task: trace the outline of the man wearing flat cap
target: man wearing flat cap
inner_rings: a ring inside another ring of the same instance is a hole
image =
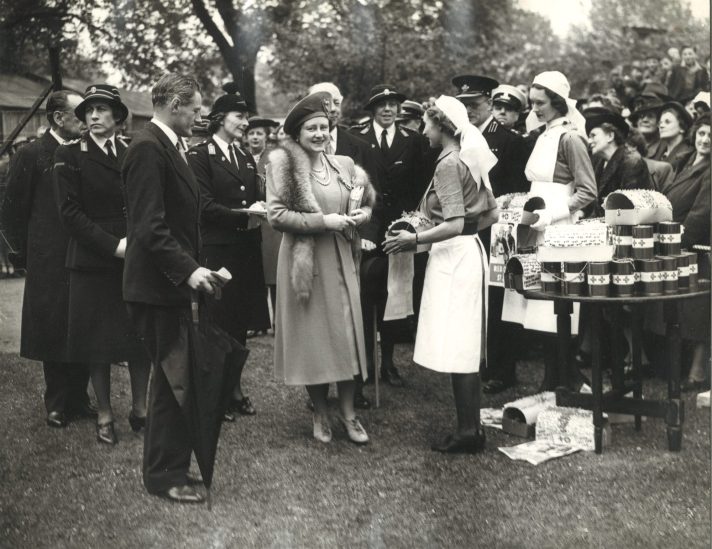
[[[364,109],[373,113],[372,122],[360,131],[360,136],[368,143],[374,163],[371,175],[380,199],[374,208],[371,220],[360,228],[360,232],[365,245],[361,268],[362,309],[367,328],[366,335],[367,354],[371,358],[373,346],[371,323],[373,307],[377,307],[381,338],[382,368],[381,373],[383,380],[394,386],[402,386],[402,380],[393,362],[394,344],[408,333],[401,321],[383,322],[387,293],[388,259],[382,251],[381,244],[385,239],[385,234],[390,224],[401,216],[403,212],[416,209],[433,169],[423,154],[424,147],[422,137],[417,133],[397,126],[396,119],[406,98],[391,85],[380,84],[373,87]],[[424,254],[416,254],[414,288],[414,311],[418,310],[426,259]]]
[[[512,90],[520,91],[515,88],[506,87],[503,91],[496,80],[488,77],[475,75],[460,75],[452,79],[452,83],[458,88],[457,98],[466,106],[470,122],[479,128],[498,161],[489,174],[494,196],[517,192],[526,192],[530,189],[524,171],[531,150],[522,136],[500,123],[493,115],[493,90],[499,90],[497,96],[501,103],[505,94],[515,96]],[[489,394],[501,392],[515,384],[514,374],[516,357],[511,342],[520,328],[513,324],[501,321],[504,293],[504,289],[492,286],[489,290],[488,337],[488,367],[483,377],[486,381],[482,391]],[[484,230],[479,235],[485,247],[489,252],[491,235],[489,230]],[[508,99],[508,105],[514,103]]]
[[[492,110],[494,119],[503,126],[520,134],[523,134],[524,125],[520,115],[526,109],[527,103],[527,99],[523,92],[514,86],[504,85],[500,85],[492,91]]]
[[[401,110],[399,114],[396,118],[396,121],[400,127],[409,129],[420,134],[423,124],[423,118],[424,110],[421,104],[411,100],[406,100],[401,105]]]

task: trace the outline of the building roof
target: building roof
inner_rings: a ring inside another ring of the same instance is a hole
[[[3,73],[0,76],[0,108],[8,108],[20,110],[29,109],[35,101],[50,83],[50,79],[44,77],[32,75],[22,75]],[[122,99],[129,109],[133,116],[146,117],[151,118],[153,111],[150,92],[138,92],[119,89]],[[65,88],[83,94],[92,83],[87,81],[69,78],[63,78],[63,84]]]

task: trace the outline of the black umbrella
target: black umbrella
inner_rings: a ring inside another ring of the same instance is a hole
[[[223,418],[238,377],[238,370],[245,362],[250,351],[214,323],[198,306],[198,299],[195,295],[192,300],[192,321],[188,327],[189,360],[188,379],[188,391],[181,407],[183,411],[189,431],[193,450],[207,491],[209,509],[211,504],[210,491],[219,436]]]

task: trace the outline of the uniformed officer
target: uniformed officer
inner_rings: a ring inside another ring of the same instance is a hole
[[[492,92],[500,86],[496,80],[485,76],[471,75],[461,75],[453,78],[452,82],[458,89],[457,98],[466,106],[470,122],[479,128],[493,153],[497,156],[498,161],[489,175],[495,197],[514,192],[528,192],[529,186],[524,171],[531,150],[521,135],[506,127],[494,118],[492,111]],[[488,366],[483,376],[486,381],[482,392],[489,393],[497,393],[515,384],[514,374],[516,361],[515,348],[511,343],[521,328],[514,324],[501,321],[504,290],[498,287],[489,287],[488,335]],[[490,249],[490,230],[485,230],[479,236],[488,252]]]
[[[406,100],[401,105],[401,110],[399,114],[396,118],[396,121],[400,127],[404,127],[419,133],[421,132],[423,124],[423,118],[424,110],[421,104],[411,100]]]
[[[217,98],[209,115],[210,139],[190,149],[187,158],[201,189],[201,233],[203,245],[201,260],[203,265],[216,272],[223,266],[232,274],[233,282],[224,287],[221,300],[207,300],[209,312],[222,328],[241,343],[245,345],[247,329],[264,330],[270,327],[261,251],[260,216],[241,212],[264,198],[263,189],[253,157],[237,146],[248,127],[248,107],[237,91]],[[242,393],[241,381],[237,381],[229,411],[247,415],[255,415],[255,409],[249,398]]]
[[[526,109],[527,103],[526,97],[518,88],[508,85],[500,85],[492,91],[492,110],[494,119],[506,128],[522,134],[524,127],[520,124],[521,118],[521,113]]]
[[[382,363],[381,375],[384,380],[393,386],[403,386],[402,379],[393,363],[393,351],[395,342],[410,337],[407,323],[397,321],[382,322],[387,296],[388,259],[381,248],[388,226],[405,212],[416,209],[434,169],[422,154],[424,149],[422,136],[415,132],[396,125],[396,119],[406,98],[391,85],[381,84],[373,87],[365,109],[373,114],[372,122],[360,131],[359,135],[367,141],[373,162],[371,173],[372,181],[380,196],[380,201],[374,208],[371,220],[360,228],[364,249],[361,270],[362,311],[364,315],[367,352],[370,358],[373,350],[372,329],[373,308],[377,306],[377,316],[380,324]],[[415,264],[416,277],[414,281],[414,311],[418,310],[426,258],[426,254],[417,254]]]

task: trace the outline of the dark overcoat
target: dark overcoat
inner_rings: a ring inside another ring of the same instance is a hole
[[[23,300],[20,355],[26,358],[43,361],[58,362],[67,362],[67,321],[69,286],[68,271],[64,268],[68,239],[67,234],[62,225],[56,203],[52,179],[53,156],[60,143],[47,131],[42,137],[20,149],[11,160],[2,212],[2,218],[6,236],[18,254],[17,266],[25,266],[27,270]]]
[[[145,351],[140,344],[130,323],[122,295],[123,260],[113,255],[121,239],[126,236],[126,220],[120,166],[127,147],[116,139],[116,159],[111,158],[101,150],[91,137],[87,136],[80,140],[57,149],[53,174],[59,209],[63,222],[70,236],[65,265],[70,271],[70,286],[68,320],[68,352],[72,360],[86,362],[117,362],[145,358]]]
[[[482,131],[482,133],[490,149],[496,155],[498,162],[489,173],[490,182],[495,197],[505,194],[517,192],[527,192],[530,185],[524,173],[525,168],[533,146],[529,147],[522,136],[516,132],[505,127],[493,118]]]
[[[585,217],[601,217],[605,214],[601,200],[613,191],[628,189],[653,189],[653,183],[645,161],[637,152],[629,150],[624,146],[620,146],[606,163],[604,156],[597,155],[593,156],[592,163],[598,190],[598,199],[584,209]]]
[[[190,307],[190,289],[186,282],[189,277],[199,266],[199,255],[201,246],[200,229],[200,189],[191,169],[163,131],[153,123],[148,123],[145,130],[135,136],[125,155],[122,165],[122,176],[127,214],[127,247],[124,265],[123,291],[124,301],[170,307]]]
[[[214,140],[211,138],[192,148],[187,155],[189,164],[200,186],[202,203],[201,230],[203,245],[201,261],[206,267],[216,271],[225,266],[231,273],[234,279],[222,290],[222,298],[218,301],[209,299],[208,304],[213,316],[224,330],[244,344],[247,329],[262,330],[270,327],[261,249],[261,232],[259,227],[247,230],[248,215],[234,210],[249,207],[257,201],[264,200],[263,186],[253,156],[236,148],[237,167],[227,158]]]

